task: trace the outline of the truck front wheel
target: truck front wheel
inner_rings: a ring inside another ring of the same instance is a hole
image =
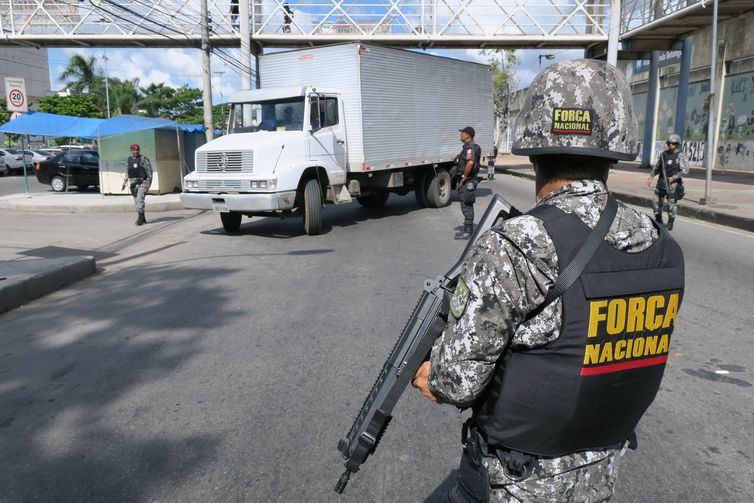
[[[426,196],[427,202],[429,207],[436,208],[444,207],[449,204],[451,195],[451,179],[449,173],[446,171],[441,169],[432,177],[427,189]]]
[[[322,205],[322,198],[320,186],[316,179],[310,179],[306,184],[304,188],[304,229],[307,235],[316,235],[320,233],[322,221],[321,211]]]
[[[237,232],[240,228],[242,218],[242,214],[238,212],[230,212],[228,213],[220,213],[221,220],[224,230],[228,233],[233,233]]]

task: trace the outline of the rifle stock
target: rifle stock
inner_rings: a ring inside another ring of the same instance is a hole
[[[443,276],[425,282],[421,297],[359,412],[345,439],[339,441],[338,448],[345,459],[345,471],[335,487],[335,492],[342,493],[348,482],[351,474],[357,472],[360,467],[375,450],[391,419],[393,408],[422,363],[428,359],[433,343],[442,333],[447,322],[448,303],[445,299],[445,292],[452,292],[466,256],[476,240],[499,220],[517,216],[521,213],[499,195],[495,195],[490,203],[457,263]]]

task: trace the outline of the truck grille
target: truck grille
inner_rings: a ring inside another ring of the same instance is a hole
[[[235,191],[248,190],[250,182],[242,180],[198,180],[199,185],[197,190],[212,191],[223,191],[230,190]]]
[[[236,151],[234,152],[198,152],[196,158],[196,172],[201,173],[253,173],[253,151]]]

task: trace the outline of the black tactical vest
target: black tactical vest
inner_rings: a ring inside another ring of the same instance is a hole
[[[464,173],[467,161],[466,156],[466,150],[470,147],[473,152],[473,157],[474,163],[469,175],[469,179],[474,179],[477,177],[479,170],[481,158],[481,147],[472,141],[469,143],[463,145],[461,152],[458,156],[457,160],[458,174],[459,176]]]
[[[626,253],[613,248],[604,241],[580,277],[563,295],[563,314],[559,338],[540,348],[509,348],[498,363],[493,379],[484,395],[474,407],[474,420],[489,444],[540,456],[559,456],[578,451],[615,447],[629,437],[658,391],[668,355],[676,315],[681,303],[684,289],[684,261],[681,249],[665,229],[659,228],[659,238],[647,249],[638,253]],[[555,244],[561,271],[575,256],[592,230],[577,217],[550,205],[539,205],[528,213],[544,221],[546,229]]]
[[[676,149],[675,153],[671,153],[667,150],[662,152],[661,155],[664,162],[665,170],[668,177],[673,177],[682,172],[679,160],[680,154],[680,150]],[[663,173],[660,173],[661,178]]]
[[[129,156],[127,161],[128,171],[128,178],[132,179],[135,178],[139,178],[146,179],[148,175],[146,170],[142,164],[142,156],[137,157]]]

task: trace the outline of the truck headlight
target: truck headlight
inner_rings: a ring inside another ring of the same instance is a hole
[[[258,180],[250,181],[250,189],[268,190],[272,191],[277,188],[277,179],[272,179],[270,180]]]

